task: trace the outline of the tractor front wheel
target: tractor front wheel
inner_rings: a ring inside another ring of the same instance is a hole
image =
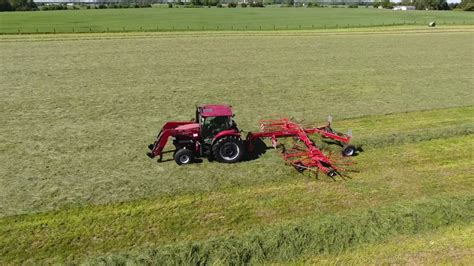
[[[180,165],[189,164],[193,162],[194,160],[194,154],[191,150],[183,148],[178,150],[177,150],[174,155],[174,159],[177,164]]]
[[[217,161],[225,163],[233,163],[237,162],[241,160],[244,153],[244,146],[242,141],[239,137],[235,136],[226,136],[217,140],[212,147],[213,156]]]

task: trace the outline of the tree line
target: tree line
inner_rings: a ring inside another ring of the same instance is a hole
[[[34,0],[0,0],[0,11],[33,11],[38,10],[37,4],[32,1]]]
[[[360,5],[366,6],[371,5],[375,7],[381,6],[388,9],[393,8],[396,4],[391,2],[390,0],[376,0],[373,2],[367,2],[347,1],[347,3],[343,0],[340,1],[336,0],[329,3],[325,2],[318,3],[318,1],[313,2],[309,1],[293,0],[257,0],[255,1],[249,1],[251,7],[263,7],[266,5],[278,2],[286,6],[295,6],[318,7],[321,5],[344,5],[348,4],[352,7],[357,7]],[[467,11],[474,11],[474,0],[463,0],[458,4],[448,4],[446,0],[401,0],[400,5],[414,6],[418,10],[423,10],[427,9],[432,10],[442,10],[461,9]],[[39,9],[36,3],[31,0],[0,0],[0,11],[34,11]],[[178,0],[168,5],[173,8],[173,4],[178,5],[207,6],[216,6],[221,7],[223,2],[230,2],[227,0],[193,0],[185,1]],[[106,5],[102,3],[98,3],[94,8],[117,8],[123,6],[112,4]],[[65,8],[42,8],[45,10],[57,10],[68,9],[64,4],[62,5],[54,5],[51,7],[60,6]],[[129,7],[152,7],[148,4],[145,6],[135,4]],[[226,3],[231,7],[235,7],[237,6],[236,2]],[[242,4],[242,7],[248,6],[246,4]],[[154,0],[147,0],[151,3]],[[86,6],[90,8],[90,4]]]

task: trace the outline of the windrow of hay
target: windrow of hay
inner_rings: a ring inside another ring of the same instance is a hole
[[[414,143],[424,141],[428,141],[436,139],[450,138],[455,137],[462,136],[466,136],[470,135],[474,133],[474,125],[470,124],[466,124],[455,127],[447,127],[443,128],[429,129],[423,128],[418,131],[411,132],[407,133],[395,133],[382,135],[378,135],[368,136],[364,138],[358,140],[357,144],[362,146],[381,147],[385,147],[391,145],[400,145],[408,143]]]
[[[136,251],[131,253],[117,254],[90,259],[86,263],[95,264],[120,264],[129,263],[171,265],[206,265],[210,264],[231,265],[251,264],[260,262],[292,260],[305,253],[337,253],[359,244],[379,241],[398,234],[413,234],[461,222],[472,222],[474,217],[474,197],[470,196],[463,197],[439,198],[402,204],[400,203],[379,208],[345,215],[330,215],[321,217],[316,220],[310,219],[299,222],[261,231],[255,231],[239,236],[222,237],[204,241],[165,246],[156,249]]]

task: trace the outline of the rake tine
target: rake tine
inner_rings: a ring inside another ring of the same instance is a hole
[[[315,176],[318,181],[319,179],[319,168],[314,171],[315,172]]]
[[[351,179],[352,179],[352,177],[344,173],[345,174],[340,174],[340,175],[344,180]]]
[[[340,176],[343,180],[346,180],[345,176],[339,172],[340,171],[335,170],[336,174]]]
[[[349,170],[345,170],[345,172],[359,173],[360,173],[360,170],[353,170],[347,169]]]
[[[329,176],[335,183],[336,181],[336,179],[332,176],[326,175]],[[336,171],[336,173],[337,173],[337,172]]]
[[[286,146],[283,144],[281,144],[282,149],[282,153],[285,153],[286,151]]]

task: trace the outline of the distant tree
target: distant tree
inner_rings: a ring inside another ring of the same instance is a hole
[[[15,8],[15,10],[23,5],[26,5],[26,0],[10,0],[10,3],[13,8],[14,10]]]
[[[220,1],[218,0],[200,0],[202,1],[202,5],[209,6],[217,6],[217,3],[218,5]]]
[[[440,1],[437,6],[437,10],[451,10],[451,9],[449,5],[446,0],[442,0],[444,1]]]
[[[458,8],[459,4],[460,3],[449,3],[449,5],[450,9],[454,9]]]
[[[382,5],[383,8],[387,9],[391,9],[393,8],[393,4],[389,1],[391,0],[383,0]]]
[[[0,0],[0,11],[27,11],[38,10],[37,4],[32,1],[34,0]]]
[[[415,0],[414,5],[415,3],[415,8],[418,10],[422,10],[426,9],[426,1],[424,0]]]
[[[465,11],[474,11],[474,0],[462,0],[460,4],[459,3],[459,7]]]
[[[446,0],[414,0],[414,2],[416,9],[421,10],[429,9],[432,10],[449,10],[450,8]]]
[[[28,10],[39,10],[37,5],[36,4],[33,0],[28,0],[27,3]]]
[[[0,0],[0,12],[5,11],[12,11],[13,9],[13,8],[8,0]]]
[[[250,3],[250,7],[264,7],[264,5],[262,1],[260,0],[256,0],[258,1],[252,2]]]

